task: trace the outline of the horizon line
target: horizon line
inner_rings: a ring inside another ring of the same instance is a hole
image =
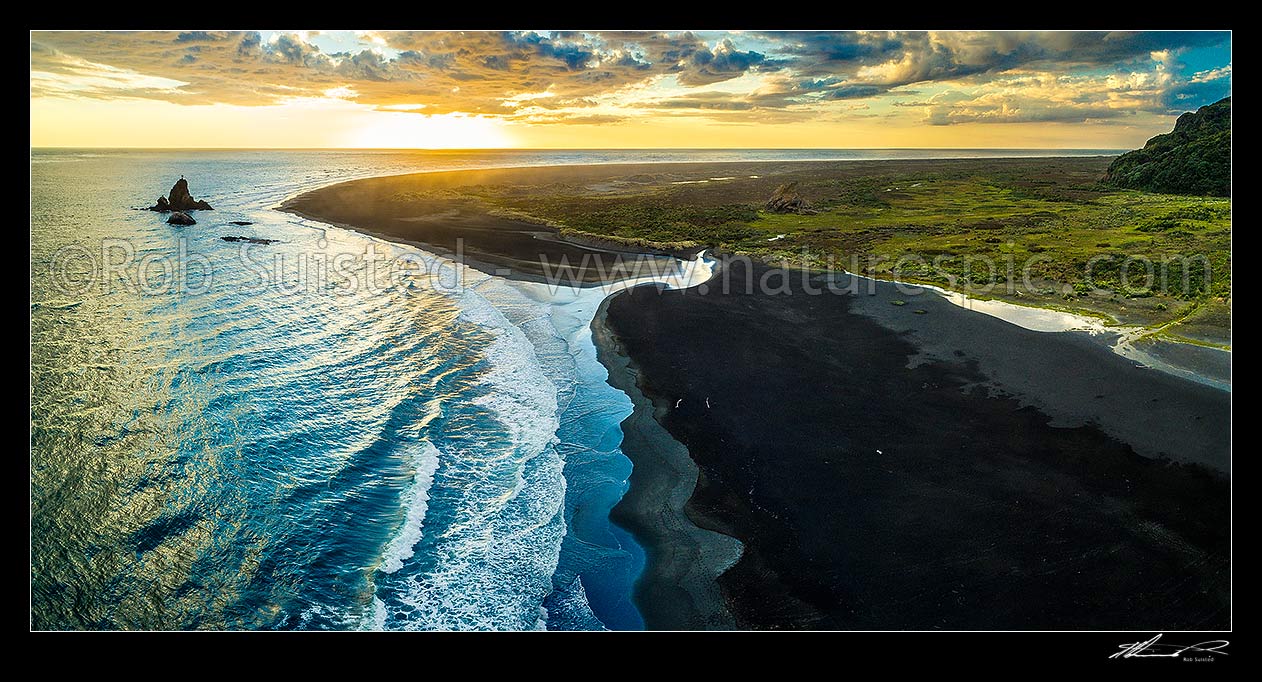
[[[1044,151],[1120,151],[1131,149],[1122,147],[960,147],[956,146],[926,147],[690,147],[478,147],[462,148],[400,147],[189,147],[129,146],[31,145],[30,150],[139,150],[176,151],[396,151],[419,152],[473,152],[506,151],[536,152],[541,151],[893,151],[952,150],[1003,151],[1011,150]]]

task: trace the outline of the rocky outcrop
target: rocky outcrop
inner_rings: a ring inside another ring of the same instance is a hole
[[[812,214],[818,213],[797,191],[797,182],[792,182],[780,186],[766,203],[765,208],[768,212],[779,213]]]
[[[253,244],[259,244],[266,245],[276,243],[279,241],[278,240],[240,236],[221,236],[221,240],[229,242],[243,242]]]
[[[159,197],[156,204],[148,210],[161,212],[176,211],[205,210],[214,210],[205,200],[195,200],[189,191],[187,182],[182,176],[170,190],[169,197]]]
[[[181,225],[195,225],[197,221],[186,213],[179,211],[174,211],[166,221],[168,224]]]
[[[1231,98],[1227,97],[1213,104],[1179,116],[1172,132],[1150,138],[1143,148],[1123,154],[1110,164],[1103,182],[1118,187],[1161,193],[1230,197],[1231,193],[1231,165],[1232,121]]]

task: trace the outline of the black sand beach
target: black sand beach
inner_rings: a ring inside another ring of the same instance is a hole
[[[1209,629],[1230,627],[1230,393],[1141,368],[1081,334],[1032,332],[925,294],[906,306],[893,305],[893,284],[876,283],[876,295],[806,295],[801,273],[786,274],[788,294],[757,293],[740,286],[747,274],[781,283],[770,267],[734,263],[723,272],[733,286],[663,292],[644,286],[612,297],[592,327],[612,384],[631,395],[636,411],[624,423],[623,450],[635,465],[630,489],[613,516],[645,545],[650,559],[635,596],[649,628],[1004,629]],[[369,200],[436,183],[512,182],[523,176],[598,180],[605,169],[524,169],[363,180],[320,190],[288,201],[286,211],[439,250],[457,237],[488,272],[510,267],[514,277],[536,278],[540,253],[577,258],[592,246],[568,243],[542,226],[426,201],[395,215]],[[733,545],[708,530],[738,539],[744,551],[732,567]]]
[[[745,544],[744,557],[719,580],[740,627],[855,629],[1141,629],[1220,628],[1229,626],[1229,394],[1146,370],[1072,334],[1036,333],[940,301],[915,301],[923,315],[889,303],[893,286],[878,282],[876,295],[804,295],[799,272],[787,274],[793,295],[730,292],[666,291],[642,287],[617,296],[609,305],[608,324],[639,371],[639,386],[660,407],[662,424],[689,450],[702,475],[688,509],[697,523],[735,536]],[[1013,358],[1024,370],[1015,395],[1005,395],[1004,370],[982,373]],[[1056,410],[1072,404],[1079,423],[1062,422],[1031,404],[1037,394]],[[1095,424],[1148,424],[1120,441]],[[883,305],[914,321],[892,323],[860,310]],[[912,339],[917,333],[935,338],[932,359]],[[1185,418],[1153,424],[1153,411]],[[741,283],[746,265],[734,264],[728,274]],[[1099,398],[1084,396],[1086,383],[1102,392]],[[754,265],[755,282],[770,269]]]
[[[731,629],[736,625],[716,580],[740,558],[744,547],[730,536],[698,526],[688,517],[688,504],[697,484],[699,471],[686,449],[660,423],[669,406],[655,404],[636,386],[640,375],[607,325],[608,304],[616,297],[605,299],[591,324],[599,358],[609,371],[609,384],[628,394],[633,404],[633,413],[623,421],[622,452],[635,463],[628,490],[611,514],[612,520],[633,533],[647,552],[647,568],[637,583],[635,599],[647,626],[672,630]]]

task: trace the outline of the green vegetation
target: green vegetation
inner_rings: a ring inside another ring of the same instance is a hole
[[[766,234],[790,234],[772,250],[749,239],[731,240],[730,247],[772,257],[793,255],[767,252],[805,249],[809,254],[857,255],[873,274],[899,274],[941,285],[980,284],[1005,275],[1010,266],[1018,278],[1027,266],[1032,279],[1071,285],[1070,296],[1084,296],[1103,288],[1130,299],[1151,295],[1145,266],[1136,259],[1143,258],[1154,264],[1154,279],[1166,273],[1168,293],[1187,300],[1206,295],[1229,295],[1230,212],[1227,200],[1127,192],[1101,192],[1090,198],[1025,197],[999,179],[984,176],[965,179],[922,179],[914,189],[902,187],[883,207],[838,205],[817,215],[763,215],[751,225]],[[1171,219],[1172,215],[1194,215],[1209,219]],[[1203,274],[1207,263],[1211,271],[1208,283]]]
[[[1194,305],[1188,307],[1176,323],[1162,330],[1160,335],[1178,341],[1219,348],[1230,348],[1231,328],[1231,311],[1229,302],[1212,298],[1199,301]]]
[[[1188,112],[1179,117],[1172,132],[1151,138],[1143,148],[1120,156],[1109,167],[1105,182],[1118,187],[1179,194],[1231,196],[1231,102],[1229,97],[1214,104],[1202,107],[1196,113]]]

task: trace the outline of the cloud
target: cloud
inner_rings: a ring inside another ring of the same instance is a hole
[[[1103,105],[1076,105],[1072,106],[1054,105],[1045,101],[1008,98],[989,100],[984,97],[952,105],[931,107],[926,113],[924,122],[930,125],[940,126],[967,123],[1025,123],[1038,122],[1077,123],[1133,116],[1138,112],[1113,108]]]
[[[737,49],[730,39],[723,39],[712,49],[706,49],[703,43],[699,49],[693,49],[686,58],[676,63],[678,70],[678,82],[684,85],[703,85],[729,80],[767,62],[765,55],[754,51],[742,51]]]
[[[872,97],[887,91],[886,89],[878,86],[853,84],[847,84],[836,87],[825,89],[820,91],[820,99],[825,100],[850,99],[856,99]]]
[[[735,96],[729,93],[719,92],[690,93],[677,97],[659,100],[648,104],[647,106],[667,109],[687,109],[732,111],[737,110],[746,110],[754,108],[758,104],[752,99],[747,97]]]
[[[1163,115],[1192,108],[1230,92],[1229,33],[1202,32],[795,32],[721,33],[618,31],[439,31],[343,33],[186,31],[182,32],[35,32],[31,33],[32,96],[150,98],[191,105],[218,103],[254,106],[282,103],[298,98],[328,98],[327,92],[353,92],[356,104],[432,114],[459,113],[533,122],[611,122],[644,115],[708,116],[717,121],[785,121],[842,116],[847,100],[885,103],[874,115],[920,116],[925,122],[951,125],[979,121],[1072,121],[1122,117],[1127,110]],[[1179,60],[1191,49],[1220,49],[1223,62],[1190,74]],[[909,86],[930,93],[918,102],[907,101]]]
[[[511,45],[525,47],[541,57],[555,59],[561,62],[572,72],[588,67],[597,54],[596,49],[580,37],[567,33],[563,39],[555,40],[534,32],[509,32],[504,35],[505,41]]]
[[[980,73],[996,73],[1021,67],[1055,69],[1085,66],[1106,66],[1151,59],[1158,52],[1174,53],[1191,48],[1228,44],[1231,34],[1224,32],[1098,32],[1064,31],[1054,32],[964,31],[861,32],[769,32],[762,34],[766,39],[782,43],[781,52],[796,57],[798,68],[808,74],[863,73],[860,78],[868,82],[893,86],[925,81],[962,77]]]
[[[537,124],[566,124],[589,125],[603,125],[620,123],[629,119],[629,116],[613,114],[566,114],[562,115],[552,115],[542,116],[535,119],[526,116],[523,120]]]
[[[260,46],[263,59],[270,61],[282,61],[289,64],[305,66],[316,70],[333,65],[333,61],[316,47],[305,42],[300,37],[287,34],[275,34],[272,40]]]
[[[220,39],[217,35],[204,31],[188,31],[179,33],[175,38],[175,42],[179,43],[198,42],[212,42]]]
[[[1187,100],[1214,101],[1230,90],[1229,69],[1222,76],[1200,82],[1194,77],[1180,80],[1166,68],[1166,59],[1156,59],[1148,70],[1101,74],[1071,74],[1040,72],[1021,72],[987,80],[983,83],[946,89],[920,101],[895,100],[892,106],[921,109],[924,122],[933,125],[953,125],[965,123],[1014,123],[1047,122],[1076,123],[1126,118],[1144,114],[1164,115],[1176,114],[1193,107]]]
[[[31,69],[31,93],[33,97],[38,96],[98,98],[168,98],[179,93],[179,89],[188,84],[181,81],[144,74],[133,70],[114,67],[63,54],[45,47],[32,45],[32,61],[38,54],[40,67]]]
[[[357,81],[386,82],[395,78],[393,66],[381,55],[371,50],[363,50],[354,54],[338,54],[334,70],[340,76],[352,82]]]
[[[1231,64],[1225,66],[1194,73],[1190,78],[1190,82],[1195,83],[1211,82],[1230,77],[1231,73]]]
[[[261,45],[262,40],[259,32],[250,32],[243,35],[238,45],[237,52],[238,56],[246,56],[251,55],[258,51]]]

